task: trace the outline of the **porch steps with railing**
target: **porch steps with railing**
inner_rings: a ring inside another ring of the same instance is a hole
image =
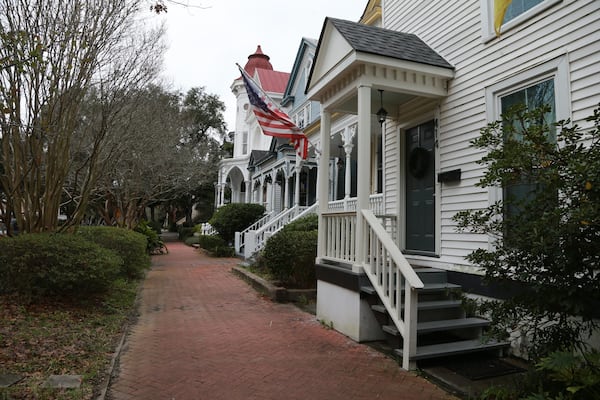
[[[425,287],[417,289],[418,294],[417,317],[417,344],[416,353],[411,357],[412,361],[481,352],[499,352],[509,347],[509,342],[486,341],[483,336],[484,331],[491,324],[487,319],[466,316],[460,298],[461,286],[447,282],[447,271],[431,268],[418,268],[413,269],[422,281]],[[380,300],[374,288],[370,285],[363,285],[361,289],[361,294],[369,303],[387,338],[388,345],[393,349],[393,353],[402,359],[403,353],[403,347],[402,338],[398,329],[392,321],[385,307]]]

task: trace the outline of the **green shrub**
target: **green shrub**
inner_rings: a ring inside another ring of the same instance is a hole
[[[182,225],[178,227],[178,238],[183,241],[194,234],[194,227],[188,227]]]
[[[215,213],[209,222],[224,240],[228,243],[234,242],[235,232],[241,232],[262,217],[265,213],[265,209],[262,205],[254,204],[231,203],[219,208]]]
[[[218,246],[209,251],[210,254],[215,257],[234,257],[235,255],[235,249],[232,247],[225,245],[223,246]]]
[[[200,247],[207,250],[210,250],[220,246],[226,246],[227,244],[220,236],[216,235],[201,235],[199,236],[198,237],[198,242]]]
[[[213,256],[218,257],[231,257],[235,255],[235,251],[232,247],[228,246],[226,242],[218,235],[202,235],[195,237],[200,247],[205,250]]]
[[[296,219],[283,227],[282,231],[290,232],[291,231],[310,231],[318,229],[318,218],[317,214],[313,214],[300,218]]]
[[[147,242],[146,250],[148,254],[152,254],[164,247],[164,243],[160,237],[158,232],[148,223],[145,221],[141,221],[138,225],[133,231],[143,234],[146,238]]]
[[[116,253],[86,239],[80,235],[64,234],[49,234],[26,234],[0,240],[0,292],[13,293],[32,300],[47,296],[69,296],[75,298],[81,298],[104,292],[109,289],[116,278],[123,264],[123,259]]]
[[[139,279],[143,276],[145,271],[150,265],[150,259],[147,250],[148,242],[146,238],[143,234],[122,228],[103,226],[86,226],[79,229],[78,234],[87,239],[103,247],[113,251],[123,259],[123,265],[120,275],[128,279]]]
[[[197,236],[190,236],[184,240],[184,242],[187,246],[191,246],[195,244],[199,244],[199,237]]]
[[[316,286],[315,263],[317,244],[317,230],[305,231],[287,231],[283,230],[268,239],[262,254],[261,261],[266,269],[270,272],[273,277],[278,280],[287,287],[294,288],[313,288]]]
[[[150,228],[154,230],[157,234],[161,234],[162,232],[162,223],[158,221],[148,221],[147,224]]]

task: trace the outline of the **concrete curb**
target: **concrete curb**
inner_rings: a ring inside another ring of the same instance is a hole
[[[257,291],[265,295],[273,301],[282,302],[297,302],[315,299],[316,297],[316,289],[288,289],[284,287],[274,285],[274,284],[240,266],[233,266],[231,272],[238,276],[251,285]]]

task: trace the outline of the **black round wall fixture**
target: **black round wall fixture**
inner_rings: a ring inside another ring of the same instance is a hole
[[[422,178],[426,173],[429,168],[430,158],[429,151],[422,147],[416,147],[410,152],[408,162],[408,168],[410,175],[416,178]]]

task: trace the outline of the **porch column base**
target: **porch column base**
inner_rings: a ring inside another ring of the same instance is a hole
[[[384,334],[368,302],[360,297],[360,282],[368,278],[363,274],[356,273],[348,269],[317,265],[317,308],[316,313],[317,319],[324,324],[358,342],[381,340],[385,338]]]

